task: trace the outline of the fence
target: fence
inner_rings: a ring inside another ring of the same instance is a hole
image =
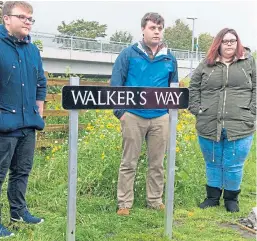
[[[38,132],[37,137],[37,148],[50,146],[53,142],[61,143],[65,140],[61,139],[51,139],[45,138],[45,134],[47,133],[54,132],[67,132],[69,127],[68,122],[66,123],[58,124],[46,124],[46,125],[43,131]],[[62,100],[61,97],[61,93],[58,94],[56,93],[53,94],[47,94],[45,102],[44,107],[43,117],[46,123],[47,123],[47,118],[50,117],[65,117],[69,116],[69,111],[60,109],[61,110],[49,109],[49,103],[52,103],[53,105],[60,104]],[[44,73],[47,77],[47,83],[48,87],[56,86],[61,87],[66,85],[70,85],[69,80],[65,79],[63,79],[49,78],[48,73]],[[94,81],[85,81],[81,80],[79,85],[86,86],[107,86],[110,84],[106,82]],[[85,128],[85,124],[79,124],[79,129]],[[80,110],[80,112],[86,112],[86,110]]]
[[[41,41],[44,47],[49,47],[61,49],[67,49],[71,51],[86,51],[95,52],[108,53],[119,54],[122,50],[130,45],[130,43],[126,43],[109,41],[102,39],[94,39],[84,38],[73,36],[68,36],[55,34],[32,32],[31,34],[33,41],[37,40]],[[195,51],[192,52],[188,50],[176,49],[170,48],[171,51],[177,59],[181,60],[186,59],[190,59],[192,54],[193,59],[197,61],[203,59],[205,56],[205,52],[201,52]]]

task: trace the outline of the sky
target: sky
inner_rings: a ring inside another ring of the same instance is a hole
[[[233,28],[236,30],[244,46],[248,46],[253,50],[257,50],[257,1],[194,1],[173,1],[168,1],[29,1],[32,5],[34,9],[34,17],[36,21],[33,27],[33,31],[49,33],[58,33],[57,28],[63,20],[67,24],[74,20],[81,19],[88,21],[97,21],[101,24],[107,24],[108,28],[106,32],[108,39],[116,30],[129,31],[133,36],[135,41],[140,40],[142,36],[140,24],[141,19],[146,12],[157,12],[163,16],[165,20],[165,27],[173,26],[176,19],[182,19],[192,30],[192,20],[187,20],[187,16],[197,18],[195,21],[195,35],[202,33],[209,33],[214,36],[222,29],[226,27]]]

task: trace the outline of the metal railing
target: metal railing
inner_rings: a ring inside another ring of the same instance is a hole
[[[95,52],[108,53],[119,54],[122,50],[130,45],[130,43],[114,42],[106,40],[101,40],[85,38],[73,36],[67,36],[55,34],[33,32],[30,34],[33,42],[35,40],[40,40],[44,47],[51,47],[61,49],[67,49],[73,51],[86,51]],[[175,57],[179,60],[184,60],[182,59],[189,60],[191,57],[191,51],[187,50],[178,49],[174,49],[170,48],[171,51]],[[194,60],[199,61],[205,57],[205,52],[196,52],[192,52]]]

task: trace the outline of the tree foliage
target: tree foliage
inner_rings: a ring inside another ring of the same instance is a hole
[[[164,40],[170,48],[175,49],[183,49],[187,50],[191,49],[191,46],[192,32],[189,27],[189,26],[184,23],[179,19],[178,18],[175,22],[175,25],[170,27],[167,27],[164,32]]]
[[[133,37],[129,32],[125,31],[116,31],[110,38],[111,41],[118,42],[127,43],[131,43],[133,39]]]
[[[198,46],[199,47],[198,50],[203,52],[207,52],[211,45],[213,41],[213,36],[212,36],[208,33],[203,33],[199,35]]]
[[[174,26],[170,26],[165,29],[164,34],[164,40],[170,48],[175,49],[180,49],[191,50],[192,48],[192,30],[190,30],[189,26],[179,19],[177,19]],[[199,35],[198,48],[199,51],[203,51],[204,52],[208,51],[209,48],[213,40],[213,37],[208,33],[203,33]],[[195,46],[194,45],[194,50],[196,50],[196,37],[194,40]]]
[[[3,21],[2,20],[2,11],[3,5],[3,1],[0,1],[0,23],[1,25]]]
[[[39,50],[39,51],[43,51],[43,42],[40,40],[34,40],[33,43],[34,44],[36,45]]]
[[[94,39],[98,37],[105,37],[106,35],[105,31],[106,33],[107,25],[105,24],[102,25],[98,23],[100,22],[94,21],[85,21],[84,19],[80,19],[78,20],[70,22],[72,23],[66,24],[65,21],[62,21],[61,25],[58,26],[57,29],[62,35],[74,36],[86,38],[92,38]]]
[[[255,59],[256,61],[257,59],[257,51],[254,51],[252,55]]]

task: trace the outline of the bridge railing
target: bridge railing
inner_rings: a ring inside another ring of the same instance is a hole
[[[121,52],[122,50],[130,45],[130,43],[112,42],[112,41],[92,39],[77,37],[73,36],[69,36],[50,34],[47,33],[31,32],[32,40],[41,40],[44,47],[51,47],[60,49],[64,49],[72,51],[88,51],[93,52],[110,53],[117,54]],[[177,59],[181,60],[184,59],[191,59],[191,51],[187,50],[178,49],[174,49],[170,48],[171,51]],[[205,52],[198,52],[194,51],[192,54],[193,59],[199,61],[205,57]]]

